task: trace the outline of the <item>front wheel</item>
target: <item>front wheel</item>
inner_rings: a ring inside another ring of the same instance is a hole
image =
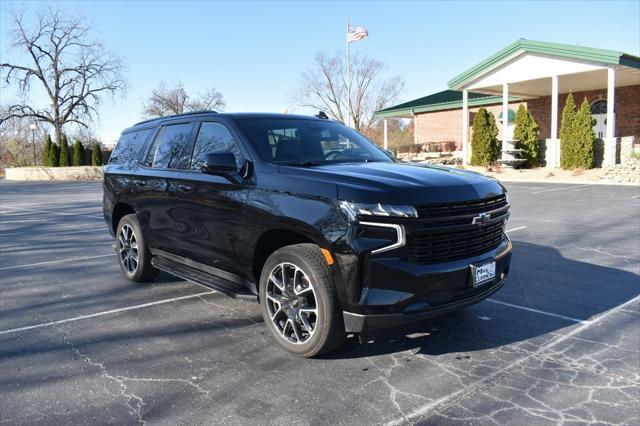
[[[116,239],[116,248],[120,267],[124,275],[130,280],[138,282],[145,282],[154,279],[160,271],[151,265],[151,254],[147,247],[137,218],[135,214],[124,215],[120,221],[117,228]]]
[[[333,350],[343,343],[345,336],[342,314],[336,292],[332,274],[318,246],[313,244],[297,244],[279,249],[268,258],[263,268],[260,281],[260,297],[262,314],[269,332],[280,346],[293,355],[311,357]]]

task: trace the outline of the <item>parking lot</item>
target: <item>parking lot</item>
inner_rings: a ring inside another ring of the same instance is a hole
[[[0,419],[3,424],[379,424],[390,423],[459,424],[525,424],[578,423],[640,424],[640,191],[639,187],[518,183],[508,184],[513,211],[507,229],[515,245],[509,283],[490,299],[456,313],[386,334],[365,345],[352,338],[339,350],[321,359],[299,359],[286,355],[268,338],[256,304],[229,298],[163,273],[153,284],[129,283],[120,273],[101,211],[101,183],[0,183]]]

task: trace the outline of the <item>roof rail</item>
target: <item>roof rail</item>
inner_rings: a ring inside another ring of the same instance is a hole
[[[213,110],[199,110],[195,111],[192,111],[184,113],[158,117],[153,118],[141,121],[134,124],[134,126],[158,120],[166,119],[185,116],[195,115],[200,114],[217,113],[217,111]]]

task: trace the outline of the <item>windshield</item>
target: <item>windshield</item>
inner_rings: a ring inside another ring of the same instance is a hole
[[[354,130],[337,122],[325,120],[253,118],[255,119],[237,119],[238,124],[242,128],[262,159],[274,164],[307,166],[349,162],[393,162],[385,152]]]

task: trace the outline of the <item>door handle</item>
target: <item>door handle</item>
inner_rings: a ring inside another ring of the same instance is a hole
[[[189,185],[181,184],[178,185],[178,190],[182,192],[192,192],[193,190],[193,186]]]
[[[146,185],[146,180],[142,179],[134,179],[134,184],[141,187]]]

